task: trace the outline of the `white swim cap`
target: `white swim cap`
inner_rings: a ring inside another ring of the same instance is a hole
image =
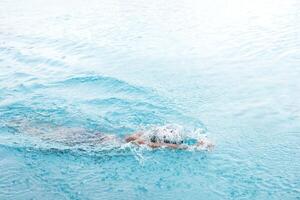
[[[161,126],[159,127],[155,127],[153,128],[147,133],[148,139],[161,142],[172,143],[182,143],[184,139],[182,132],[183,128],[177,125],[168,124],[168,125]]]

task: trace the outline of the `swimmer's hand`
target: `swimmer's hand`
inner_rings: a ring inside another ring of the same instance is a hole
[[[213,149],[215,145],[209,140],[207,139],[203,139],[199,140],[197,144],[195,146],[202,149],[206,149],[210,151],[211,150]]]

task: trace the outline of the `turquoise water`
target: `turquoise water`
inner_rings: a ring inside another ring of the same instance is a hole
[[[166,1],[112,1],[83,0],[47,1],[38,0],[16,1],[1,0],[0,7],[0,199],[200,199],[273,199],[300,199],[300,65],[300,21],[299,14],[300,4],[298,0],[274,1]],[[181,125],[188,130],[203,130],[216,145],[213,151],[152,150],[122,145],[109,146],[69,145],[64,142],[57,142],[62,135],[73,130],[110,133],[121,137],[139,129],[167,124]],[[43,137],[34,133],[43,130]]]

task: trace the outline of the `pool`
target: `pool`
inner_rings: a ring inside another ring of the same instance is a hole
[[[0,4],[0,185],[0,199],[173,199],[213,199],[258,199],[267,200],[300,199],[300,75],[299,0],[231,1],[129,1],[113,0],[109,1],[57,0],[46,1],[38,0],[17,1],[2,0]],[[43,128],[45,135],[52,134],[55,128],[99,131],[122,137],[135,131],[168,124],[179,125],[192,132],[203,131],[216,145],[212,151],[189,151],[132,147],[126,146],[106,148],[100,146],[70,146],[30,135],[32,126]],[[27,124],[27,131],[17,131],[14,125],[15,121]]]

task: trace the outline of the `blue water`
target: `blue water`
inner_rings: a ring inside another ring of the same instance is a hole
[[[13,0],[1,0],[0,5],[0,199],[168,199],[205,200],[226,199],[300,199],[300,34],[300,2],[296,0],[248,1],[167,1],[132,1],[34,0],[19,1]],[[187,130],[203,130],[215,144],[213,151],[150,150],[145,148],[117,146],[110,147],[69,145],[58,141],[61,133],[77,130],[98,131],[113,134],[121,137],[143,128],[165,125],[166,124],[182,125]],[[43,128],[43,136],[35,134]]]

